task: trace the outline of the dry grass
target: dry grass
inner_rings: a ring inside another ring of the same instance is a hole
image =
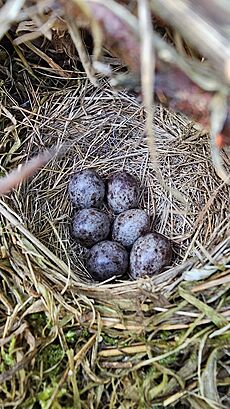
[[[125,92],[114,92],[105,81],[100,79],[100,86],[96,91],[84,76],[79,74],[78,87],[65,87],[52,92],[40,91],[39,97],[33,100],[31,114],[16,104],[11,110],[13,114],[21,111],[16,127],[21,136],[17,149],[7,165],[23,162],[41,149],[64,144],[66,152],[61,158],[53,160],[34,177],[1,201],[2,227],[1,243],[2,255],[1,267],[2,283],[1,294],[2,374],[0,378],[2,386],[2,404],[21,399],[19,407],[35,407],[35,402],[40,402],[41,407],[81,407],[89,407],[90,399],[94,402],[92,407],[150,408],[153,403],[170,407],[175,404],[187,407],[204,404],[208,408],[209,400],[215,401],[215,409],[227,404],[227,374],[228,356],[223,354],[229,342],[229,321],[230,317],[228,289],[230,280],[229,211],[229,186],[219,182],[212,165],[207,135],[202,135],[185,119],[157,106],[154,130],[158,153],[159,169],[167,189],[163,188],[156,175],[149,156],[144,127],[144,111],[134,96]],[[128,170],[140,179],[142,187],[141,206],[151,215],[153,227],[171,238],[174,243],[175,256],[172,268],[154,278],[134,282],[126,281],[101,285],[91,283],[83,265],[84,250],[72,242],[68,231],[72,210],[68,199],[67,188],[71,173],[83,167],[94,167],[105,177],[121,167]],[[210,365],[217,366],[217,349],[222,358],[208,383],[205,377]],[[213,382],[220,395],[209,395]],[[212,276],[200,284],[183,281],[201,279]],[[29,95],[34,95],[34,88],[29,88]],[[40,391],[36,399],[36,387]]]
[[[50,160],[44,168],[1,200],[0,207],[0,408],[131,409],[189,408],[216,409],[228,408],[230,403],[230,364],[229,357],[230,331],[230,210],[229,206],[230,186],[220,180],[214,169],[210,151],[209,136],[186,119],[159,106],[155,107],[154,128],[150,127],[152,111],[148,111],[148,125],[146,133],[146,112],[134,93],[114,90],[104,78],[97,76],[99,86],[95,88],[73,59],[74,69],[64,69],[50,58],[50,50],[46,49],[38,54],[50,67],[34,57],[38,49],[15,48],[16,55],[3,65],[0,53],[0,67],[5,82],[1,85],[0,101],[1,107],[0,132],[0,174],[4,175],[45,149],[57,146],[63,154]],[[67,193],[68,180],[75,170],[93,166],[105,178],[113,171],[124,168],[141,180],[141,206],[150,214],[153,228],[171,238],[174,244],[174,263],[161,274],[151,279],[117,281],[100,284],[92,282],[84,267],[85,250],[71,240],[69,230],[72,210]],[[157,150],[158,170],[151,160],[147,144],[153,133]],[[221,154],[227,170],[230,164],[229,149]],[[149,107],[147,84],[143,81],[146,106]],[[109,58],[115,73],[120,69],[117,61]],[[142,15],[143,24],[149,16]]]
[[[40,148],[51,148],[55,143],[59,146],[64,145],[66,152],[61,159],[54,158],[49,164],[28,182],[22,185],[10,198],[10,203],[15,213],[20,214],[20,220],[36,238],[57,257],[66,263],[66,271],[69,264],[77,275],[82,269],[82,265],[79,261],[79,248],[71,241],[68,228],[72,211],[67,192],[68,181],[72,174],[83,167],[95,167],[105,179],[112,172],[122,168],[126,169],[140,179],[142,188],[141,205],[150,215],[155,229],[171,238],[175,244],[175,265],[187,261],[189,257],[197,256],[200,262],[213,261],[209,252],[226,237],[229,229],[229,187],[220,182],[213,169],[207,136],[199,134],[187,120],[172,114],[158,107],[155,123],[155,135],[161,176],[167,187],[166,192],[155,176],[154,168],[149,157],[145,134],[143,109],[135,98],[123,92],[114,92],[104,80],[96,91],[83,77],[77,89],[69,88],[49,95],[45,92],[46,104],[33,107],[35,114],[22,120],[28,135],[21,141],[20,162],[31,156]],[[44,99],[41,92],[38,99]],[[230,163],[227,154],[224,159]]]

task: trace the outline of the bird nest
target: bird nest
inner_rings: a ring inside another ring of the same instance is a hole
[[[225,346],[225,332],[229,326],[228,321],[230,316],[227,308],[230,252],[229,239],[229,186],[220,181],[214,170],[209,150],[208,136],[202,133],[186,119],[160,107],[156,109],[154,132],[157,150],[158,172],[151,159],[145,134],[144,122],[145,112],[136,97],[124,91],[114,91],[104,79],[96,90],[83,75],[78,78],[78,87],[68,87],[40,94],[29,117],[26,108],[19,108],[23,119],[17,126],[22,129],[20,141],[15,141],[15,153],[12,166],[18,165],[44,148],[49,148],[58,143],[62,152],[60,156],[55,157],[33,177],[1,201],[1,252],[2,284],[3,303],[1,309],[1,322],[5,322],[4,314],[18,314],[9,326],[13,334],[21,330],[27,344],[22,362],[32,359],[39,349],[34,333],[28,339],[28,322],[39,313],[45,313],[54,324],[59,326],[66,320],[63,330],[72,325],[88,330],[86,339],[82,339],[79,355],[83,354],[82,379],[92,379],[96,374],[87,374],[85,353],[97,351],[99,365],[112,371],[101,380],[104,391],[107,382],[111,383],[116,370],[124,383],[126,375],[129,383],[133,385],[133,375],[138,368],[158,368],[159,378],[165,370],[170,381],[159,393],[146,384],[147,401],[164,399],[167,404],[178,400],[178,381],[170,372],[170,366],[162,364],[165,358],[177,357],[181,349],[185,360],[181,373],[188,371],[188,383],[198,364],[190,368],[189,363],[193,356],[191,345],[198,351],[196,340],[204,336],[219,336]],[[140,205],[151,216],[152,228],[170,238],[173,243],[174,257],[172,266],[161,274],[135,281],[127,279],[99,284],[92,281],[84,266],[85,250],[71,239],[69,231],[72,209],[68,194],[68,184],[72,173],[83,168],[94,168],[105,178],[113,172],[124,168],[141,181],[141,194]],[[15,363],[13,375],[12,368],[0,375],[1,383],[13,377],[14,381],[22,376]],[[99,343],[101,336],[109,339],[113,346]],[[124,398],[129,402],[138,398],[135,394]],[[53,389],[49,399],[56,401],[57,397]],[[171,339],[167,347],[163,339],[165,335]],[[188,391],[186,397],[187,401],[195,399]],[[72,360],[68,370],[78,359],[78,354]],[[12,159],[9,152],[5,160],[11,163]],[[194,381],[191,388],[196,390],[198,381]],[[228,166],[229,158],[226,154],[223,158]],[[201,283],[193,282],[210,277]],[[182,340],[175,340],[179,333]]]
[[[193,274],[188,272],[193,266],[202,272],[195,272],[194,278],[201,278],[204,265],[208,274],[221,264],[226,264],[226,255],[222,247],[228,245],[226,240],[229,229],[229,188],[225,183],[221,184],[214,171],[210,155],[207,135],[202,135],[187,120],[159,107],[156,112],[154,131],[158,156],[159,172],[157,172],[150,155],[145,134],[144,119],[145,113],[135,97],[123,92],[114,92],[105,81],[96,91],[82,76],[78,88],[68,88],[46,96],[46,103],[42,106],[36,107],[36,113],[30,118],[25,117],[24,124],[26,131],[20,149],[20,161],[33,156],[37,151],[57,144],[62,147],[62,155],[53,159],[35,176],[13,193],[2,205],[8,220],[14,224],[22,242],[11,249],[15,265],[22,258],[39,266],[41,262],[46,264],[38,278],[47,282],[58,291],[73,291],[77,293],[80,288],[96,295],[104,289],[112,294],[130,298],[130,291],[140,294],[142,286],[152,286],[166,290],[184,271],[185,277]],[[68,185],[71,175],[78,170],[94,167],[105,180],[111,173],[125,169],[141,181],[141,191],[140,206],[150,215],[152,228],[170,238],[174,245],[174,260],[170,269],[151,279],[132,282],[126,280],[104,284],[99,287],[92,280],[84,267],[85,250],[72,240],[70,233],[71,216],[73,211],[68,194]],[[225,155],[226,163],[230,159]],[[31,245],[35,249],[30,253]]]

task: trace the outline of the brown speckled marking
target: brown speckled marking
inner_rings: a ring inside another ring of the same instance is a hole
[[[79,211],[74,215],[72,223],[72,235],[78,243],[86,247],[90,247],[99,242],[106,239],[108,237],[110,230],[110,221],[108,216],[103,212],[96,209],[89,208],[91,209],[84,209]]]
[[[137,180],[133,176],[126,172],[122,171],[115,174],[110,177],[108,181],[108,189],[107,198],[108,204],[115,214],[118,214],[126,210],[138,207],[139,193],[139,186]]]
[[[150,233],[146,235],[139,238],[134,244],[131,251],[130,258],[130,274],[132,278],[137,279],[146,275],[151,276],[161,272],[164,266],[170,265],[172,257],[172,249],[170,240],[158,233]]]
[[[116,218],[113,225],[112,232],[112,239],[120,243],[125,247],[130,248],[137,239],[141,236],[149,232],[150,227],[150,223],[149,218],[145,211],[140,209],[131,209],[126,211],[119,214]]]
[[[71,200],[77,209],[81,209],[93,207],[101,207],[105,194],[105,186],[103,181],[99,175],[95,171],[88,169],[77,172],[71,179],[69,185],[69,195]]]
[[[127,271],[128,265],[128,254],[124,247],[118,243],[109,241],[103,241],[93,246],[89,252],[88,257],[86,261],[86,266],[88,270],[92,276],[96,281],[103,281],[108,279],[114,276],[121,276]]]

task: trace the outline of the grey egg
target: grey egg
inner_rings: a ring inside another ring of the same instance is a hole
[[[137,279],[147,275],[148,276],[153,276],[153,275],[161,272],[164,266],[170,265],[172,258],[172,249],[170,240],[164,236],[158,233],[150,233],[137,239],[132,248],[130,255],[130,274],[133,279]]]
[[[128,254],[124,247],[118,243],[110,241],[102,241],[91,248],[88,255],[86,262],[86,266],[88,270],[92,276],[96,281],[103,281],[108,279],[114,276],[121,276],[127,271],[128,265]]]
[[[137,239],[148,232],[150,228],[150,223],[149,218],[145,211],[140,209],[131,209],[126,211],[119,214],[116,218],[113,225],[112,232],[112,239],[120,243],[125,247],[130,248]]]
[[[139,185],[136,179],[131,175],[124,171],[122,171],[112,175],[109,179],[108,184],[107,200],[109,206],[116,215],[126,210],[138,207],[139,191]]]
[[[69,195],[71,200],[77,209],[81,209],[93,207],[99,208],[102,204],[105,194],[105,185],[101,177],[95,171],[88,169],[77,172],[70,180],[69,187]]]
[[[96,209],[89,208],[91,209],[83,209],[79,211],[74,215],[72,223],[72,235],[76,240],[79,243],[83,246],[88,247],[92,246],[100,241],[104,240],[108,237],[110,229],[110,221],[108,216],[103,212]]]

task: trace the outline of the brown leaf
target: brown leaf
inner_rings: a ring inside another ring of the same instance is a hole
[[[124,63],[128,65],[133,72],[140,73],[140,50],[139,39],[132,29],[122,17],[116,14],[108,7],[100,2],[95,2],[87,1],[86,4],[90,12],[90,15],[85,13],[75,2],[61,0],[62,5],[66,10],[67,15],[70,15],[75,17],[78,24],[81,25],[86,26],[87,19],[90,27],[95,19],[99,24],[103,32],[105,46],[115,55],[121,58]]]
[[[75,17],[77,23],[81,25],[81,19],[86,27],[86,20],[88,20],[88,27],[92,26],[92,22],[96,20],[103,32],[105,46],[116,56],[120,58],[130,69],[138,79],[140,77],[141,66],[140,61],[140,40],[138,30],[134,26],[134,21],[138,25],[138,20],[126,9],[116,3],[116,10],[114,10],[100,0],[96,1],[89,0],[84,3],[87,7],[87,13],[74,2],[61,0],[61,2],[67,13]],[[193,81],[179,68],[175,65],[171,63],[166,64],[157,58],[156,64],[155,91],[155,95],[162,104],[176,111],[182,112],[195,121],[200,123],[205,129],[210,129],[210,103],[213,96],[213,92],[204,90]],[[218,135],[216,139],[216,146],[220,148],[226,145],[230,145],[230,110],[228,110],[228,115],[224,126],[222,130]],[[212,4],[216,1],[212,0]]]

